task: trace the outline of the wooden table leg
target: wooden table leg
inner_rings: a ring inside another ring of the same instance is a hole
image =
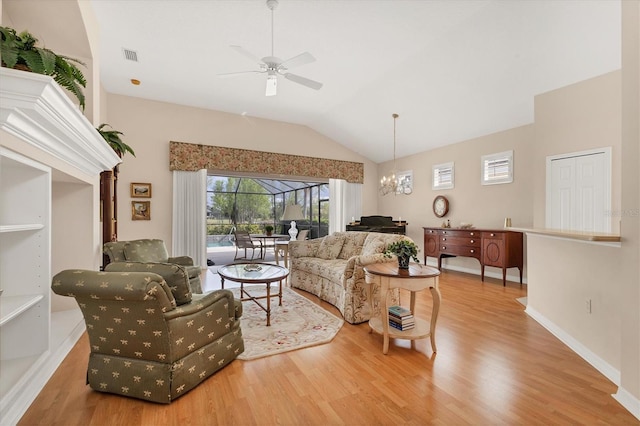
[[[270,310],[271,312],[270,303],[270,287],[271,282],[267,283],[267,307],[266,311],[267,315],[267,326],[270,326]]]
[[[433,300],[433,305],[431,317],[430,328],[430,339],[433,353],[437,353],[437,349],[435,341],[435,335],[436,325],[438,317],[441,300],[441,294],[438,287],[438,282],[439,278],[435,276],[435,285],[430,288]]]

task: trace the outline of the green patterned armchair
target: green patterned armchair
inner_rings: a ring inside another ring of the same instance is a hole
[[[55,275],[52,281],[52,290],[57,294],[75,298],[83,313],[91,348],[87,373],[87,382],[93,390],[162,403],[169,403],[192,389],[208,377],[228,364],[244,351],[240,322],[242,307],[229,290],[219,290],[201,295],[195,295],[179,304],[163,278],[157,274],[145,272],[101,272],[85,270],[65,270]]]
[[[200,266],[194,264],[193,260],[190,256],[169,257],[163,240],[157,239],[140,239],[130,241],[108,242],[104,244],[103,249],[108,256],[110,261],[109,265],[121,263],[108,270],[115,271],[124,271],[153,272],[162,275],[170,286],[175,285],[169,275],[174,276],[176,268],[170,265],[177,265],[179,269],[183,269],[187,276],[193,293],[202,293],[201,281],[200,276],[202,272]]]

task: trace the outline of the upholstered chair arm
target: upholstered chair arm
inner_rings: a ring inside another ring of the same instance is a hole
[[[180,256],[176,257],[169,257],[168,259],[168,263],[173,263],[184,266],[194,266],[194,262],[192,258],[188,256]]]
[[[203,294],[194,294],[191,303],[180,306],[175,310],[164,316],[168,321],[178,317],[191,315],[204,310],[221,300],[224,300],[227,307],[226,316],[230,318],[234,318],[236,317],[233,293],[227,289],[222,289]]]
[[[146,272],[128,272],[114,273],[85,270],[64,270],[55,275],[52,280],[52,290],[59,295],[74,297],[78,300],[86,299],[97,300],[126,301],[143,301],[156,300],[163,312],[168,312],[174,309],[176,305],[172,293],[161,276],[157,274]]]
[[[293,241],[289,243],[289,254],[292,258],[309,257],[317,257],[317,253],[321,243],[323,239],[312,239],[314,240],[297,241]]]
[[[176,360],[181,359],[189,354],[218,341],[222,344],[222,338],[233,332],[240,332],[240,320],[235,318],[235,311],[234,298],[232,292],[228,290],[219,290],[196,296],[192,302],[178,307],[173,311],[165,315],[171,337],[169,341],[170,349],[170,360]]]
[[[177,304],[180,305],[190,302],[192,298],[188,274],[184,267],[179,265],[170,263],[134,262],[117,262],[109,264],[105,267],[105,271],[112,272],[141,272],[154,273],[162,276],[171,290]]]

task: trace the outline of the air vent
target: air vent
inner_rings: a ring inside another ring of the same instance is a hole
[[[138,62],[137,52],[124,48],[123,47],[123,51],[125,59],[131,61]]]

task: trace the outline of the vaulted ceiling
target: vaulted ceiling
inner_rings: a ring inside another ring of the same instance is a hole
[[[248,74],[222,79],[216,74],[259,69],[256,63],[229,47],[237,44],[260,58],[271,55],[271,13],[264,0],[129,0],[90,0],[100,25],[102,85],[108,92],[216,110],[305,125],[378,163],[393,158],[393,112],[401,115],[397,122],[397,158],[533,122],[533,96],[620,68],[620,2],[615,0],[474,1],[438,0],[281,0],[274,12],[274,55],[286,60],[308,50],[317,60],[289,71],[325,84],[318,92],[280,77],[276,96],[265,97],[265,74]],[[123,48],[137,53],[137,63],[124,58]],[[129,83],[132,77],[141,81],[139,87]]]

